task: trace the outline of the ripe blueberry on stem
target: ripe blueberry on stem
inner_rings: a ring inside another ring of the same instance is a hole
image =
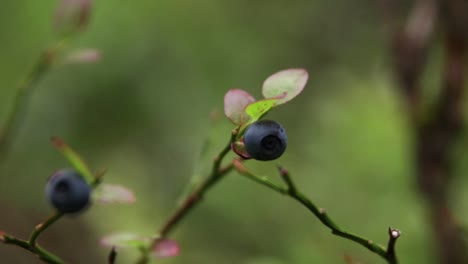
[[[72,169],[63,169],[54,173],[49,179],[46,185],[46,196],[50,203],[61,213],[75,213],[85,208],[89,204],[91,191],[90,186],[78,172]]]
[[[261,120],[253,123],[247,128],[244,137],[244,142],[246,150],[250,157],[257,160],[266,161],[277,159],[284,153],[287,145],[287,137],[286,132],[282,125],[275,121],[269,120]]]

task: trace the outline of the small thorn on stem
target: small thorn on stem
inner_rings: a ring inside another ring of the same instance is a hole
[[[5,240],[6,233],[4,231],[0,231],[0,241],[5,242],[6,238]]]
[[[280,165],[277,166],[277,167],[281,177],[288,187],[288,192],[293,194],[297,192],[297,190],[293,181],[289,174],[288,170],[282,166]]]
[[[373,244],[373,241],[372,240],[368,240],[367,242],[369,245]]]
[[[319,208],[320,215],[321,214],[325,214],[326,212],[327,211],[323,208]]]
[[[284,177],[284,176],[289,174],[288,170],[280,165],[277,166],[277,167],[279,171],[280,175]]]

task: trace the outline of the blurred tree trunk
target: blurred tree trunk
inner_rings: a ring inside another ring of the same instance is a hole
[[[403,27],[396,25],[395,14],[387,17],[392,29],[392,42],[394,66],[401,90],[407,102],[412,127],[414,134],[414,151],[417,182],[421,192],[428,204],[430,218],[440,257],[439,263],[468,263],[468,248],[463,237],[463,233],[457,224],[456,219],[450,208],[449,198],[450,186],[454,176],[454,166],[451,156],[453,148],[459,138],[464,126],[463,111],[462,106],[466,71],[468,23],[468,1],[464,0],[420,0],[415,2]],[[419,81],[429,54],[427,49],[433,40],[432,36],[436,25],[443,35],[444,59],[441,75],[442,81],[438,97],[430,109],[423,109],[424,105],[421,101],[422,88]],[[395,2],[385,1],[385,8],[396,11],[401,9]]]

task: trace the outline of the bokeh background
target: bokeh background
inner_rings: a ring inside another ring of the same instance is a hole
[[[80,48],[98,48],[102,53],[102,60],[94,64],[56,64],[34,88],[23,124],[17,133],[11,153],[0,165],[0,229],[25,238],[33,227],[53,211],[45,200],[43,190],[47,177],[55,170],[70,165],[49,145],[50,136],[59,135],[77,149],[93,168],[104,167],[109,169],[104,181],[124,185],[136,192],[137,202],[133,205],[95,206],[82,215],[62,219],[40,238],[41,244],[71,263],[104,263],[109,250],[99,246],[100,236],[119,231],[130,231],[145,235],[153,234],[173,210],[191,177],[203,177],[208,173],[212,158],[224,145],[233,126],[222,114],[224,93],[231,88],[242,88],[260,98],[262,80],[278,70],[294,67],[306,67],[311,77],[302,94],[290,103],[273,111],[268,117],[283,123],[288,133],[289,145],[286,154],[275,162],[249,162],[249,168],[278,182],[275,164],[281,164],[288,168],[300,189],[334,218],[344,228],[383,244],[388,240],[387,229],[390,225],[403,231],[396,247],[401,263],[433,263],[436,255],[425,204],[416,187],[411,151],[412,143],[405,110],[394,81],[389,56],[388,36],[378,7],[374,1],[317,0],[275,1],[219,1],[211,0],[189,1],[146,0],[134,1],[99,0],[94,2],[87,30],[74,37],[65,52]],[[181,256],[158,260],[154,263],[235,263],[256,264],[315,263],[345,263],[344,256],[350,256],[358,263],[385,263],[380,258],[359,245],[334,236],[310,213],[294,201],[264,188],[232,172],[226,179],[209,192],[202,204],[178,227],[173,236],[181,245]],[[4,119],[11,108],[16,86],[28,71],[43,49],[58,38],[52,23],[58,0],[2,0],[0,12],[0,121]],[[468,223],[467,141],[465,135],[456,146],[457,175],[452,188],[453,205],[461,223]],[[440,46],[432,45],[428,67],[424,76],[428,98],[437,91],[441,57]],[[0,263],[39,263],[33,255],[17,247],[0,245]],[[138,252],[127,250],[119,252],[118,263],[132,263]],[[207,154],[200,158],[200,149],[208,141]]]

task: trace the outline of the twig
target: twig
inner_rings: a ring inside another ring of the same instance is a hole
[[[187,214],[199,203],[207,191],[221,179],[225,175],[233,169],[232,163],[225,167],[220,167],[224,158],[231,149],[231,143],[235,140],[236,134],[234,130],[228,143],[220,153],[215,157],[211,173],[191,194],[187,196],[187,197],[181,205],[165,222],[163,226],[151,242],[149,248],[141,250],[142,254],[137,263],[143,264],[148,262],[151,249],[155,247],[161,240],[167,237]]]
[[[45,220],[44,222],[37,225],[34,230],[31,234],[30,238],[28,242],[32,247],[36,246],[37,242],[37,239],[41,233],[47,229],[48,227],[54,223],[63,216],[63,213],[55,212],[55,213]]]
[[[16,237],[10,235],[4,234],[2,237],[1,241],[6,244],[15,245],[25,249],[31,252],[36,255],[43,261],[50,264],[64,264],[65,262],[63,261],[58,257],[37,245],[32,245],[27,241],[21,239],[15,238]]]
[[[26,76],[19,84],[16,89],[15,95],[12,108],[8,114],[2,128],[0,130],[0,160],[6,157],[12,143],[14,137],[26,110],[32,89],[46,72],[47,72],[60,49],[62,50],[63,40],[56,45],[45,49]]]
[[[363,246],[382,257],[390,264],[396,264],[398,263],[396,258],[394,249],[396,240],[399,237],[390,236],[388,249],[386,249],[382,246],[375,243],[373,241],[358,235],[348,232],[337,225],[330,217],[323,208],[317,207],[312,201],[299,191],[296,188],[288,172],[283,168],[279,166],[280,173],[284,182],[286,183],[287,187],[280,186],[268,180],[268,178],[258,176],[243,165],[239,160],[235,159],[233,163],[234,168],[242,175],[281,194],[286,195],[297,201],[308,209],[326,226],[332,231],[332,234],[342,237],[355,242]]]
[[[108,257],[108,263],[110,264],[114,264],[117,256],[117,252],[115,248],[115,245],[111,250]]]
[[[399,237],[400,237],[401,233],[399,230],[389,227],[388,231],[389,235],[389,239],[387,247],[387,259],[389,263],[398,263],[396,256],[395,247],[396,242]]]

